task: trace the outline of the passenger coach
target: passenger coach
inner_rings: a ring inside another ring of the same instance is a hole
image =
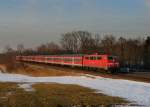
[[[51,64],[64,65],[73,66],[77,66],[85,68],[85,67],[90,68],[96,68],[100,69],[109,70],[113,72],[115,71],[116,72],[119,67],[119,62],[118,62],[116,57],[111,55],[104,54],[102,55],[97,54],[94,54],[90,55],[46,55],[30,56],[18,56],[17,55],[16,60],[20,61],[33,62],[44,63]]]

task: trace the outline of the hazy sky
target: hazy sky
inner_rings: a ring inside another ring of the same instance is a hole
[[[26,47],[33,47],[41,43],[52,41],[58,41],[61,34],[68,31],[79,30],[86,30],[92,32],[98,33],[103,32],[123,32],[128,33],[130,37],[134,33],[139,33],[139,35],[142,33],[146,33],[150,32],[150,0],[0,0],[0,51],[5,45],[9,44],[13,47],[22,42]]]

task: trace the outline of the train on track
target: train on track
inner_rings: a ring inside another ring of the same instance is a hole
[[[61,65],[65,65],[75,67],[89,68],[102,69],[107,71],[116,72],[117,72],[119,67],[119,63],[116,56],[114,56],[106,54],[99,54],[95,53],[97,54],[85,55],[44,55],[22,56],[16,56],[16,60],[18,61],[31,62],[41,63],[50,64]]]

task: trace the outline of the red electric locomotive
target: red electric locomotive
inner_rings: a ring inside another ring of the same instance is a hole
[[[17,55],[16,60],[20,61],[35,62],[51,64],[63,65],[74,66],[79,66],[84,68],[86,67],[91,68],[95,68],[102,69],[114,72],[115,70],[116,72],[119,67],[119,62],[118,62],[116,57],[111,55],[104,54],[102,55],[97,54],[94,54],[90,55],[46,55],[30,56],[18,56]]]

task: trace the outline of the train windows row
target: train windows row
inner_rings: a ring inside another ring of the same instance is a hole
[[[85,57],[85,59],[90,60],[101,60],[103,58],[99,56],[95,57],[97,56],[92,56],[90,57]]]
[[[59,61],[62,60],[68,62],[74,61],[77,62],[83,60],[79,58],[73,58],[75,59],[69,58],[47,58],[47,60],[51,61],[52,60],[57,61],[55,60]]]

